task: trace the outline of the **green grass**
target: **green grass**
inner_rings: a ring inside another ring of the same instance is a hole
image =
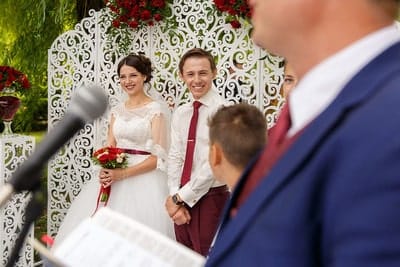
[[[46,133],[46,131],[38,131],[40,132],[36,132],[22,133],[25,135],[33,136],[35,139],[36,145],[40,143],[45,135]]]

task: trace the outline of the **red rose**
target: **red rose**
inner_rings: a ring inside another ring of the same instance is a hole
[[[227,12],[231,15],[237,15],[237,11],[232,7],[231,7],[229,8],[228,8]]]
[[[157,14],[154,15],[154,19],[157,21],[161,21],[163,17],[162,16],[162,15],[157,13]]]
[[[146,9],[146,10],[143,11],[141,15],[141,19],[144,20],[149,20],[151,17],[151,13],[150,11]]]
[[[101,154],[105,151],[103,147],[102,149],[100,149],[96,151],[93,153],[93,157],[96,157]]]
[[[246,15],[246,17],[251,18],[252,16],[252,10],[250,9]]]
[[[119,28],[120,26],[120,20],[116,19],[112,21],[112,26],[116,28]]]
[[[139,6],[141,7],[145,7],[147,3],[146,2],[148,1],[144,0],[140,0],[139,2]]]
[[[115,154],[117,155],[125,152],[124,151],[124,150],[119,148],[113,148]]]
[[[5,83],[5,87],[10,87],[12,83],[12,80],[11,82],[8,78]]]
[[[131,17],[138,17],[140,10],[139,6],[135,6],[130,10],[129,15]]]
[[[224,4],[224,0],[214,0],[214,2],[217,8],[219,8],[223,7],[225,3]]]
[[[163,0],[151,0],[150,3],[150,5],[156,8],[164,8],[165,6],[165,1]]]
[[[241,25],[239,21],[237,20],[232,20],[234,21],[230,21],[231,27],[236,29],[241,27]]]
[[[118,1],[117,0],[117,5],[124,8],[125,9],[129,9],[131,5],[131,2],[133,1],[129,0],[125,0],[121,1],[122,0]]]
[[[135,20],[133,20],[129,22],[129,27],[133,28],[137,28],[139,25],[139,23]]]
[[[26,76],[27,75],[23,75],[21,79],[21,81],[22,87],[27,89],[28,87],[29,89],[31,85],[30,84]]]
[[[108,160],[108,154],[106,153],[103,154],[97,157],[101,164],[105,164]]]
[[[115,13],[118,14],[120,14],[120,9],[114,6],[110,6],[110,10]]]
[[[249,9],[249,7],[245,4],[244,4],[240,6],[239,9],[241,13],[246,14]]]

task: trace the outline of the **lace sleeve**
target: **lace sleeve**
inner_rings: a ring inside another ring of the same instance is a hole
[[[146,146],[150,150],[152,154],[157,156],[157,169],[166,172],[167,170],[167,161],[169,145],[170,117],[170,112],[167,107],[163,108],[162,104],[158,103],[158,104],[151,114],[150,113],[151,118],[152,138]]]

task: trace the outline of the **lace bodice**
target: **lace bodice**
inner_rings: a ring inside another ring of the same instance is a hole
[[[150,103],[142,107],[131,109],[127,109],[123,103],[119,105],[111,112],[115,117],[115,121],[113,127],[113,132],[117,142],[118,147],[144,150],[148,144],[152,140],[151,129],[151,121],[154,115],[159,115],[160,111],[159,106],[157,102],[150,102]]]
[[[158,167],[162,167],[159,165],[166,160],[168,144],[169,116],[163,108],[160,103],[153,101],[144,106],[131,109],[126,108],[124,103],[121,103],[111,110],[111,114],[114,116],[113,133],[116,140],[117,147],[124,148],[142,150],[150,152],[153,154],[158,156]]]

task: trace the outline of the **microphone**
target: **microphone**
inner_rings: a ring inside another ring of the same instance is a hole
[[[31,191],[35,188],[40,185],[40,181],[41,171],[49,159],[79,130],[83,128],[85,124],[91,122],[102,115],[106,110],[108,102],[107,97],[100,86],[92,85],[91,86],[83,87],[76,91],[72,96],[68,110],[62,119],[56,124],[54,128],[47,133],[40,144],[28,158],[16,170],[12,175],[10,179],[0,190],[0,207],[10,198],[12,193],[27,190]]]

